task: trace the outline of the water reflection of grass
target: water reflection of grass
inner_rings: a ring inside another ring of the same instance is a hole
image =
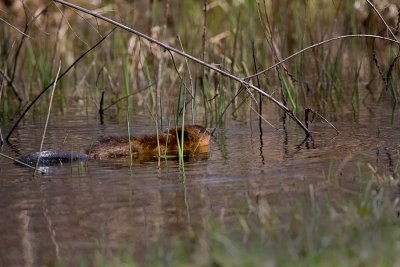
[[[232,220],[222,222],[214,218],[205,218],[202,223],[204,230],[192,234],[185,238],[170,238],[160,241],[152,246],[141,265],[150,266],[396,266],[400,263],[398,259],[400,234],[399,209],[399,199],[388,191],[396,191],[398,184],[391,176],[379,175],[377,170],[371,167],[371,173],[367,179],[363,179],[360,191],[346,192],[334,187],[319,193],[311,185],[309,192],[301,197],[289,200],[277,210],[270,205],[267,198],[260,197],[253,201],[248,200],[246,212],[237,214]],[[109,266],[136,266],[134,258],[128,254],[122,254],[111,256],[97,255],[97,264]]]

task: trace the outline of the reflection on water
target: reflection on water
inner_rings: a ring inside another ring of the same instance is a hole
[[[385,167],[390,173],[399,157],[400,126],[398,113],[393,120],[383,111],[372,116],[361,117],[358,124],[349,122],[334,124],[342,133],[338,136],[325,124],[314,125],[315,139],[304,143],[303,133],[295,126],[291,126],[285,131],[277,131],[264,127],[262,137],[256,121],[251,125],[230,121],[224,129],[219,129],[213,139],[208,158],[185,161],[184,170],[180,169],[177,159],[161,160],[159,169],[157,161],[142,163],[134,162],[131,167],[127,161],[90,161],[86,164],[76,164],[49,168],[44,176],[33,178],[31,170],[19,167],[4,158],[0,158],[0,231],[2,241],[0,245],[0,266],[50,264],[60,261],[68,265],[75,265],[83,258],[92,258],[98,252],[102,253],[126,245],[134,246],[138,258],[144,257],[142,252],[152,242],[163,236],[182,235],[200,227],[202,219],[210,216],[223,220],[246,209],[246,198],[264,194],[273,206],[279,207],[279,203],[294,192],[302,192],[312,183],[316,189],[328,186],[327,179],[335,179],[341,184],[351,183],[358,174],[354,163],[361,160]],[[101,136],[126,132],[125,127],[118,124],[99,125],[97,121],[73,115],[71,119],[64,117],[50,124],[45,144],[46,148],[81,151]],[[19,127],[10,145],[3,146],[2,152],[15,157],[37,150],[42,130],[40,123],[26,123]],[[154,127],[144,118],[135,118],[134,134],[154,133]]]

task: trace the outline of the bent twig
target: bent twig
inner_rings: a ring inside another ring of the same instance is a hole
[[[250,76],[244,78],[244,80],[250,79],[265,73],[284,63],[300,54],[304,53],[306,51],[333,41],[350,38],[368,38],[379,39],[391,42],[400,45],[400,41],[395,40],[390,38],[376,35],[368,34],[354,34],[350,35],[343,35],[334,37],[317,43],[300,50],[293,54],[280,61],[269,67]]]
[[[255,86],[249,82],[228,72],[226,72],[214,66],[195,57],[185,53],[179,50],[159,41],[148,36],[138,31],[128,27],[109,18],[103,16],[91,11],[76,5],[70,3],[63,0],[52,0],[55,2],[62,4],[80,11],[93,16],[134,34],[140,37],[158,45],[168,51],[173,52],[179,55],[189,59],[193,61],[219,73],[224,76],[236,81],[248,88],[255,90],[267,98],[274,103],[281,109],[299,125],[304,131],[307,136],[311,136],[311,132],[305,126],[290,109],[270,95],[259,88]]]

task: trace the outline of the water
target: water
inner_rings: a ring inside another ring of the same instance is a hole
[[[348,121],[334,124],[342,134],[338,135],[326,124],[319,122],[314,125],[315,136],[313,142],[303,143],[304,135],[295,125],[288,126],[286,130],[273,130],[264,124],[261,138],[257,120],[250,124],[234,121],[227,122],[225,129],[218,129],[212,141],[208,157],[186,161],[182,171],[176,159],[158,162],[135,162],[130,168],[127,161],[90,161],[86,164],[77,164],[47,168],[45,175],[33,177],[31,170],[14,165],[10,160],[0,157],[0,266],[49,265],[60,262],[70,266],[79,264],[83,258],[90,261],[97,254],[104,254],[126,246],[134,248],[136,257],[142,261],[147,247],[163,237],[185,235],[189,232],[201,229],[202,220],[209,217],[223,221],[248,209],[247,200],[262,195],[268,198],[269,203],[276,208],[289,197],[296,197],[296,193],[306,193],[311,183],[316,190],[325,188],[333,183],[344,186],[352,185],[360,174],[357,166],[358,162],[370,163],[392,173],[399,158],[400,122],[398,110],[392,118],[390,110],[381,106],[372,116],[367,113],[360,115],[359,123]],[[103,126],[93,117],[71,112],[63,116],[53,115],[46,138],[45,148],[81,151],[101,136],[126,133],[125,121],[109,121]],[[10,144],[3,146],[2,152],[15,157],[38,150],[43,123],[27,119],[17,130]],[[132,125],[134,134],[141,135],[154,132],[154,125],[144,116],[135,116]]]

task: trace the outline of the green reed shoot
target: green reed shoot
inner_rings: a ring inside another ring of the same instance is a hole
[[[179,141],[178,131],[177,134],[177,141],[179,152],[179,164],[182,168],[184,165],[184,128],[185,124],[186,100],[186,89],[183,84],[181,84],[180,89],[178,101],[177,116],[177,122],[176,124],[178,125],[180,113],[182,114],[181,117],[181,138]],[[181,103],[182,102],[182,109],[181,106],[180,108]],[[181,100],[181,94],[182,96],[182,101]]]
[[[124,91],[125,95],[129,95],[131,93],[130,90],[130,75],[129,66],[127,49],[121,39],[119,43],[120,47],[120,51],[122,51],[122,65],[123,71]],[[127,106],[128,110],[131,110],[132,108],[132,101],[129,97],[127,100]]]
[[[130,164],[132,167],[133,161],[133,153],[132,148],[131,135],[130,118],[130,110],[128,109],[126,113],[126,124],[128,133],[129,149],[129,154]],[[128,103],[127,105],[129,105]]]
[[[285,94],[287,97],[288,105],[293,111],[296,114],[298,110],[297,95],[297,91],[289,85],[287,78],[286,78],[284,74],[283,76],[280,70],[278,75],[279,75],[282,82],[282,88],[285,93]]]

